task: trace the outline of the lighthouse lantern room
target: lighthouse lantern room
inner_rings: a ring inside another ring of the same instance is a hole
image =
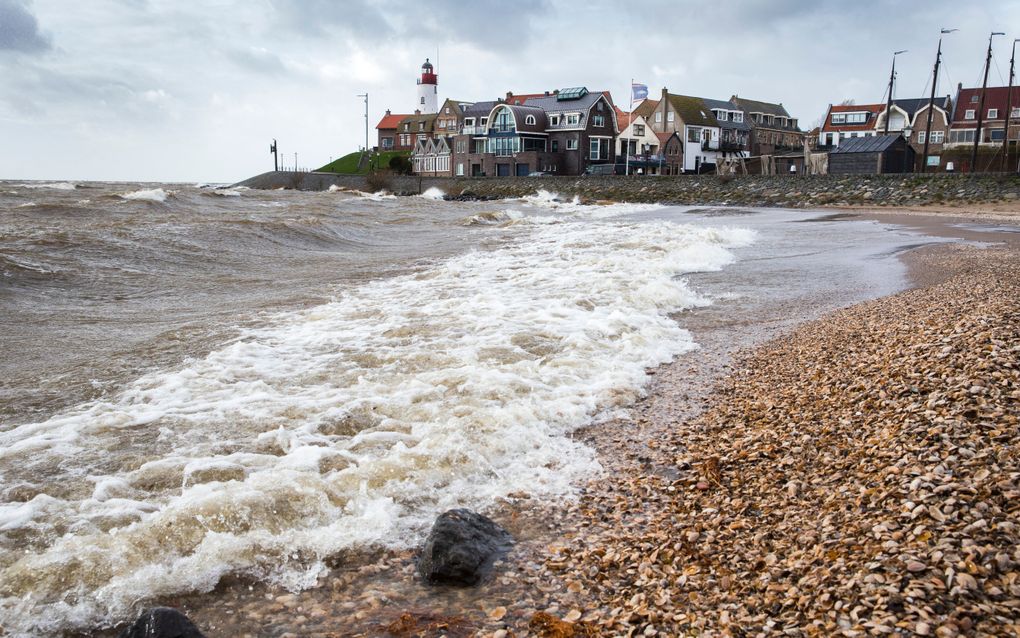
[[[422,71],[420,79],[418,81],[418,109],[424,114],[433,114],[438,112],[438,80],[437,76],[434,72],[433,66],[427,58],[426,61],[422,66]]]

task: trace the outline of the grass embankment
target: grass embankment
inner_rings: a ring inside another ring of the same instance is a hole
[[[366,174],[374,170],[389,168],[389,164],[392,158],[399,156],[409,157],[409,153],[405,151],[386,151],[374,154],[364,167],[359,167],[363,153],[358,151],[339,158],[316,170],[316,172],[327,172],[341,174]]]

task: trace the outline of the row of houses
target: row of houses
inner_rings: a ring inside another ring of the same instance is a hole
[[[931,132],[928,142],[928,164],[950,169],[947,149],[974,144],[981,89],[958,89],[956,98],[940,96],[929,105],[929,98],[895,99],[887,110],[887,104],[831,104],[820,126],[806,135],[783,105],[733,95],[727,100],[677,94],[663,87],[658,97],[647,96],[629,113],[616,106],[610,92],[573,87],[528,94],[507,93],[501,98],[478,102],[450,99],[438,103],[438,77],[427,59],[418,82],[419,108],[409,115],[387,112],[377,125],[378,151],[409,151],[414,172],[425,176],[519,176],[540,173],[571,175],[618,172],[657,175],[711,172],[720,165],[755,160],[760,171],[766,165],[799,172],[805,170],[809,151],[817,155],[878,151],[899,159],[883,162],[868,172],[909,172],[919,169],[930,114]],[[980,145],[1002,145],[1003,135],[1020,140],[1020,86],[1009,100],[1004,86],[986,89]],[[1006,132],[1006,103],[1011,104],[1013,122]],[[844,157],[833,166],[854,164]],[[887,136],[885,140],[859,139]]]
[[[978,146],[990,152],[1001,150],[1007,132],[1013,154],[1020,136],[1020,87],[992,87],[985,89],[983,108],[980,88],[965,88],[960,84],[954,97],[895,99],[887,112],[887,104],[852,104],[830,105],[821,127],[810,136],[813,149],[820,151],[835,151],[851,140],[889,135],[902,137],[916,161],[908,163],[904,170],[909,172],[919,167],[923,154],[930,121],[930,135],[927,139],[928,153],[927,166],[967,171],[967,166],[948,166],[958,155],[951,151],[972,149],[977,135],[979,109],[984,109]],[[853,142],[853,148],[869,148],[867,142]],[[1007,114],[1007,104],[1011,113]]]

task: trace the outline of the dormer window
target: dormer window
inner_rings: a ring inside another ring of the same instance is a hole
[[[579,125],[580,121],[580,114],[567,114],[566,117],[566,124],[569,126],[575,126]]]
[[[525,123],[528,125],[535,125],[536,123],[536,119],[534,115],[527,115],[525,119]]]
[[[475,118],[465,118],[465,126],[474,126],[475,122]]]
[[[990,108],[989,110],[988,108],[988,118],[991,119],[997,119],[998,117],[998,109],[994,109]]]
[[[744,121],[743,114],[742,112],[733,112],[732,115],[732,121],[740,123]]]
[[[561,117],[560,115],[553,115],[549,117],[550,125],[551,126],[559,126]]]
[[[480,123],[483,127],[487,125],[488,117],[486,116],[481,118]]]

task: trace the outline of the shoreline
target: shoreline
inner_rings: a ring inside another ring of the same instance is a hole
[[[589,574],[601,574],[607,553],[603,552],[593,564],[577,562],[585,549],[609,547],[631,529],[618,516],[624,510],[648,518],[662,503],[661,494],[627,493],[620,481],[650,482],[667,490],[671,484],[684,484],[680,491],[700,500],[717,486],[701,489],[701,479],[686,487],[704,460],[661,445],[647,446],[648,439],[678,441],[685,437],[674,429],[692,427],[728,398],[718,392],[757,354],[811,326],[833,321],[833,317],[941,282],[952,274],[948,267],[936,273],[940,253],[961,251],[957,244],[912,250],[902,255],[914,284],[908,291],[834,311],[821,306],[795,308],[801,314],[784,317],[780,308],[759,333],[745,335],[739,344],[725,339],[725,330],[691,330],[702,349],[650,371],[649,394],[631,409],[631,419],[588,426],[574,435],[595,447],[610,480],[602,477],[583,489],[578,502],[548,505],[520,495],[488,513],[512,532],[519,542],[492,581],[475,590],[426,590],[416,581],[413,551],[367,551],[341,557],[320,586],[294,595],[240,579],[224,581],[212,593],[181,596],[164,602],[181,607],[209,635],[301,635],[324,636],[371,635],[408,635],[439,635],[427,631],[442,628],[448,636],[528,634],[530,622],[539,611],[570,620],[582,619],[571,631],[625,633],[633,627],[614,615],[612,624],[598,626],[619,603],[607,608],[606,593]],[[950,226],[954,220],[925,218],[913,222],[956,234],[975,232]],[[619,556],[656,552],[643,537],[629,547],[617,547]],[[1020,238],[1000,232],[976,234],[1009,242]],[[716,626],[683,625],[683,631],[702,631]],[[882,211],[853,216],[868,219],[884,215]],[[593,534],[609,521],[605,537]],[[644,560],[629,567],[641,573]],[[1015,255],[1016,243],[1005,249]],[[566,536],[570,542],[558,543],[556,539]],[[667,536],[679,530],[667,526]],[[646,623],[633,628],[645,632]],[[962,249],[988,256],[989,252]]]

